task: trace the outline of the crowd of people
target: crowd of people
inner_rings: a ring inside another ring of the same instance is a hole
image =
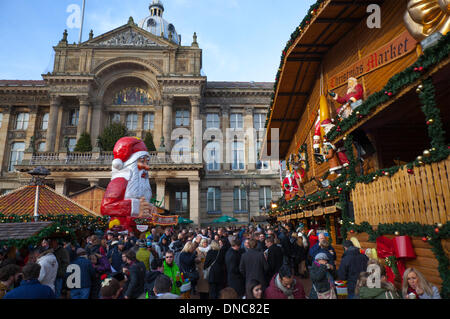
[[[168,228],[155,227],[137,237],[133,233],[123,234],[111,231],[104,233],[98,232],[85,238],[76,244],[52,238],[43,241],[36,247],[1,247],[0,262],[0,298],[9,299],[216,299],[337,299],[336,280],[347,281],[348,299],[435,299],[440,298],[438,289],[427,281],[417,269],[408,268],[396,286],[387,280],[386,269],[375,259],[371,259],[350,241],[343,241],[344,253],[337,269],[336,264],[336,252],[330,242],[326,232],[308,231],[301,226],[295,229],[290,225],[263,226],[249,225],[240,227]],[[380,286],[375,288],[371,282],[370,264],[380,266]],[[303,282],[311,280],[311,288],[307,295]]]

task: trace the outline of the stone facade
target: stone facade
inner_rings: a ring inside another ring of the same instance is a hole
[[[191,46],[182,46],[161,36],[157,36],[140,28],[130,19],[128,24],[80,44],[68,45],[66,33],[55,48],[54,72],[43,75],[42,81],[0,81],[0,108],[1,114],[0,141],[0,190],[4,192],[20,187],[28,178],[26,173],[32,166],[44,165],[52,171],[48,183],[61,193],[70,194],[93,185],[106,187],[109,181],[112,156],[95,148],[91,154],[75,154],[67,151],[67,147],[72,148],[82,133],[90,133],[92,145],[96,146],[97,137],[113,119],[124,123],[135,136],[142,138],[151,130],[158,152],[152,153],[151,185],[157,201],[176,214],[193,219],[196,224],[208,222],[222,214],[236,217],[245,222],[249,217],[245,200],[236,201],[236,186],[242,192],[250,186],[250,212],[252,216],[260,215],[260,195],[276,199],[279,194],[278,162],[261,164],[256,161],[256,145],[264,136],[262,131],[245,133],[249,128],[263,127],[274,83],[208,82],[206,76],[201,75],[202,53],[195,36]],[[211,168],[204,159],[205,149],[211,141],[216,142],[225,162]],[[180,134],[189,141],[186,148],[192,156],[181,164],[171,158]],[[215,188],[221,192],[208,202],[208,191]],[[215,132],[206,129],[208,122],[219,128]],[[236,122],[241,128],[226,133]],[[236,210],[236,202],[240,209]]]

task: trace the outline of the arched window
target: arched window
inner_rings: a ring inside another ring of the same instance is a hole
[[[206,145],[206,152],[205,157],[206,167],[208,171],[215,171],[220,170],[221,154],[220,142],[211,142]]]

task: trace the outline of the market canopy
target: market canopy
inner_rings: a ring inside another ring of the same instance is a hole
[[[221,217],[214,220],[213,219],[213,223],[225,223],[234,222],[238,222],[238,219],[225,215],[223,216],[221,216]]]
[[[194,222],[192,220],[181,217],[178,217],[178,224],[190,224]]]

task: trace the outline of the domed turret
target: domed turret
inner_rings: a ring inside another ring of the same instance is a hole
[[[150,16],[144,19],[139,23],[139,27],[159,37],[162,37],[175,43],[181,46],[181,38],[176,31],[175,26],[164,19],[163,20],[164,7],[161,0],[153,0],[149,7],[150,12]]]

